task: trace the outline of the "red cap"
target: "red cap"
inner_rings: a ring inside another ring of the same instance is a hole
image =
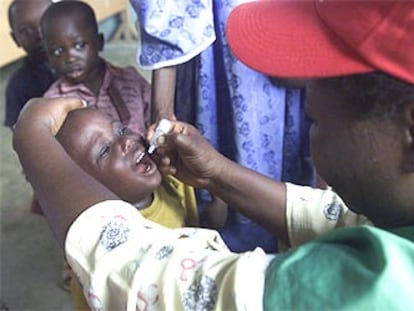
[[[227,21],[227,38],[232,50],[238,58],[252,68],[271,76],[284,77],[299,77],[303,78],[328,77],[378,71],[382,71],[408,82],[414,85],[414,0],[388,0],[376,1],[370,0],[356,1],[350,0],[346,1],[324,0],[317,1],[291,0],[287,1],[277,0],[267,0],[242,4],[232,11]]]

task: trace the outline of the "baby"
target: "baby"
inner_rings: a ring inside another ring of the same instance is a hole
[[[175,228],[187,226],[199,226],[195,195],[193,188],[184,184],[171,176],[162,176],[157,166],[149,156],[147,152],[147,146],[142,136],[132,131],[117,120],[113,119],[104,113],[94,108],[87,108],[70,112],[56,137],[74,161],[83,169],[120,197],[134,205],[142,214],[146,218],[170,228]],[[88,310],[89,308],[78,284],[73,276],[71,284],[71,289],[75,310]]]
[[[68,153],[77,164],[88,173],[125,200],[129,202],[142,212],[143,216],[167,227],[174,228],[185,226],[198,226],[198,219],[193,188],[182,183],[170,176],[162,177],[156,165],[146,152],[146,144],[142,136],[132,131],[117,120],[113,119],[97,109],[88,108],[74,111],[69,114],[56,137]]]

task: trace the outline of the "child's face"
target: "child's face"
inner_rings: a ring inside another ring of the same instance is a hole
[[[98,110],[87,108],[70,113],[57,137],[65,149],[79,166],[115,193],[122,199],[132,203],[139,202],[153,192],[161,184],[161,175],[156,165],[147,154],[145,144],[142,137],[132,132],[117,121],[114,121]]]
[[[17,45],[22,47],[26,52],[30,56],[37,61],[41,62],[47,60],[47,55],[41,39],[40,30],[40,23],[41,17],[50,4],[49,0],[34,0],[28,1],[20,0],[15,3],[12,13],[11,22],[12,32],[11,34]]]
[[[69,14],[55,19],[49,23],[49,25],[43,34],[44,40],[47,50],[49,59],[52,65],[60,75],[64,77],[73,83],[87,83],[97,80],[99,59],[99,53],[102,49],[103,44],[101,36],[82,23],[78,17]]]

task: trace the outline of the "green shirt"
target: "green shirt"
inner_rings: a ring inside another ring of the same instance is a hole
[[[264,310],[331,310],[336,309],[347,310],[406,310],[414,308],[414,226],[403,227],[387,231],[369,226],[359,226],[340,229],[282,255],[277,256],[267,268],[264,295]]]

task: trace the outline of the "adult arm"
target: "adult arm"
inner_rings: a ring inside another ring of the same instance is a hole
[[[268,230],[274,233],[283,241],[288,242],[285,216],[286,202],[286,189],[285,184],[274,180],[242,166],[228,159],[214,149],[193,126],[175,120],[172,132],[158,139],[159,146],[158,153],[160,157],[160,169],[167,174],[171,173],[184,182],[193,186],[207,189],[246,216],[252,219]],[[147,136],[151,137],[154,128],[150,128]]]
[[[271,179],[255,172],[223,157],[221,160],[216,160],[215,164],[220,167],[218,173],[212,176],[207,187],[207,189],[217,196],[221,198],[231,206],[247,217],[253,220],[274,234],[283,241],[287,241],[287,235],[285,215],[286,197],[286,193],[285,184]]]
[[[115,195],[76,165],[66,153],[54,136],[69,111],[84,106],[78,99],[69,98],[41,99],[31,99],[23,109],[16,124],[13,139],[13,144],[25,172],[40,202],[48,222],[60,245],[63,245],[68,228],[78,215],[87,208],[95,203],[109,199],[117,199]]]
[[[151,118],[152,122],[156,122],[163,118],[174,120],[176,119],[174,108],[175,89],[176,83],[176,66],[171,66],[169,67],[160,68],[154,70],[152,74],[151,95],[151,99],[152,109]]]

